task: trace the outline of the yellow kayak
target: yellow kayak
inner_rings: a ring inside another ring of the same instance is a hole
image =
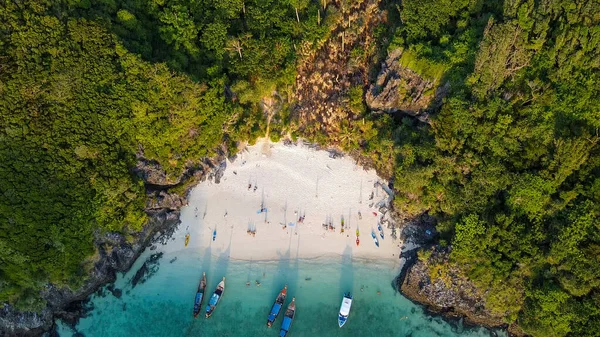
[[[190,238],[190,234],[188,234],[190,233],[186,234],[185,239],[185,247],[187,247],[189,243]]]

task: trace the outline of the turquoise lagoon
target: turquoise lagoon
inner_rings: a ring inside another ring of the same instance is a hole
[[[266,328],[266,319],[273,301],[282,287],[288,285],[288,304],[292,296],[296,296],[297,314],[289,337],[352,336],[446,337],[461,336],[475,337],[490,336],[506,336],[505,332],[492,331],[482,328],[465,328],[426,314],[421,307],[412,303],[392,288],[391,283],[399,271],[399,263],[392,260],[368,261],[352,259],[350,246],[343,256],[327,256],[310,260],[289,258],[289,253],[275,261],[252,261],[230,260],[227,250],[215,254],[210,247],[201,252],[186,249],[163,254],[153,275],[133,288],[130,281],[144,261],[152,252],[147,250],[128,273],[120,275],[114,285],[123,291],[122,298],[116,298],[107,290],[103,296],[96,294],[90,299],[94,309],[88,315],[80,320],[75,331],[58,322],[59,336],[72,336],[76,331],[88,337],[105,336],[117,337],[124,336],[278,336],[282,318],[281,314],[272,329]],[[203,271],[207,273],[208,282],[207,293],[212,293],[221,277],[226,276],[226,287],[221,302],[210,319],[192,317],[193,303],[198,281]],[[337,324],[337,314],[344,291],[351,291],[355,297],[347,325],[340,329]]]

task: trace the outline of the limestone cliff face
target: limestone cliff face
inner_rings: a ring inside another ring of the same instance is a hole
[[[22,312],[7,304],[0,304],[0,337],[9,336],[38,336],[47,335],[52,328],[57,317],[73,323],[86,311],[84,304],[89,295],[95,292],[102,286],[115,280],[117,272],[127,272],[145,248],[151,244],[164,242],[176,228],[179,223],[179,209],[188,203],[184,197],[168,191],[169,187],[177,186],[174,182],[166,180],[166,176],[159,166],[152,162],[140,158],[135,170],[145,181],[148,193],[148,199],[145,210],[149,219],[141,231],[128,233],[128,237],[121,233],[112,232],[96,233],[94,243],[98,253],[93,266],[83,286],[78,289],[71,289],[48,284],[42,293],[42,297],[47,301],[47,306],[40,313],[30,312]],[[223,169],[224,155],[211,160],[207,159],[196,165],[191,166],[175,181],[179,183],[188,182],[192,179],[196,181],[210,178],[217,181],[222,174]],[[111,289],[112,294],[120,297],[120,289]]]
[[[425,79],[412,70],[401,65],[400,60],[402,53],[402,49],[396,49],[390,53],[387,59],[383,63],[380,71],[375,82],[370,87],[365,96],[366,102],[368,106],[371,110],[389,113],[401,112],[415,117],[424,122],[428,122],[429,118],[429,112],[439,107],[448,90],[448,85],[444,85],[439,88],[433,81]]]
[[[409,266],[402,277],[398,279],[398,286],[400,290],[407,298],[424,305],[431,311],[452,318],[465,318],[466,323],[501,328],[507,328],[510,334],[516,336],[525,336],[518,326],[507,324],[503,316],[492,313],[486,306],[483,293],[470,281],[463,276],[455,267],[448,263],[448,254],[447,250],[434,247],[428,251],[432,254],[426,259],[416,258],[413,264]],[[443,273],[438,273],[434,268],[442,264],[446,267]],[[431,279],[433,273],[435,279]]]

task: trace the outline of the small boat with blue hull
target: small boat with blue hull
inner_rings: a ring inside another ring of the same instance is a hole
[[[296,309],[295,304],[295,298],[292,298],[292,302],[289,304],[284,316],[280,332],[280,337],[286,337],[290,330],[292,325],[295,314]]]
[[[222,281],[219,283],[215,291],[211,297],[208,304],[206,308],[206,313],[205,315],[207,319],[211,316],[220,300],[223,294],[224,289],[225,285],[225,277],[223,277]]]
[[[371,235],[376,246],[379,247],[379,242],[376,235],[374,231],[373,232],[372,230]]]
[[[378,223],[377,227],[382,240],[384,239],[384,233],[382,227],[380,223]]]
[[[353,296],[348,292],[344,294],[344,296],[341,305],[338,317],[338,323],[340,328],[345,324],[348,318],[348,316],[350,312]]]
[[[205,272],[203,272],[203,275],[201,280],[199,284],[195,299],[193,312],[194,318],[198,318],[197,317],[201,309],[204,296],[205,289],[207,284]]]
[[[287,293],[287,284],[280,292],[275,301],[271,309],[270,313],[268,317],[267,326],[271,327],[274,322],[277,318],[285,302],[286,297]]]

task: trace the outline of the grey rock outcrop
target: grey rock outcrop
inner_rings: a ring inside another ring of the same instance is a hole
[[[432,80],[426,79],[407,67],[403,67],[400,63],[402,53],[402,49],[397,49],[390,53],[387,59],[383,62],[381,70],[375,82],[369,89],[366,94],[366,102],[368,107],[372,110],[388,113],[392,113],[401,112],[414,117],[424,122],[428,122],[429,118],[429,113],[440,106],[443,98],[446,94],[449,88],[448,84],[436,88],[436,80]]]
[[[481,325],[492,328],[507,328],[510,334],[516,336],[523,336],[522,332],[518,326],[506,324],[504,315],[494,314],[486,307],[485,294],[481,291],[454,266],[448,262],[449,254],[447,249],[434,247],[429,250],[431,254],[425,259],[420,259],[414,254],[412,264],[406,271],[402,278],[397,279],[397,286],[406,297],[418,303],[426,306],[429,311],[451,318],[464,319],[466,323]],[[432,280],[432,265],[443,265],[444,272]]]
[[[29,312],[20,312],[13,307],[7,304],[3,304],[0,308],[0,337],[11,336],[38,336],[51,327],[52,323],[52,312],[45,309],[41,313]]]

